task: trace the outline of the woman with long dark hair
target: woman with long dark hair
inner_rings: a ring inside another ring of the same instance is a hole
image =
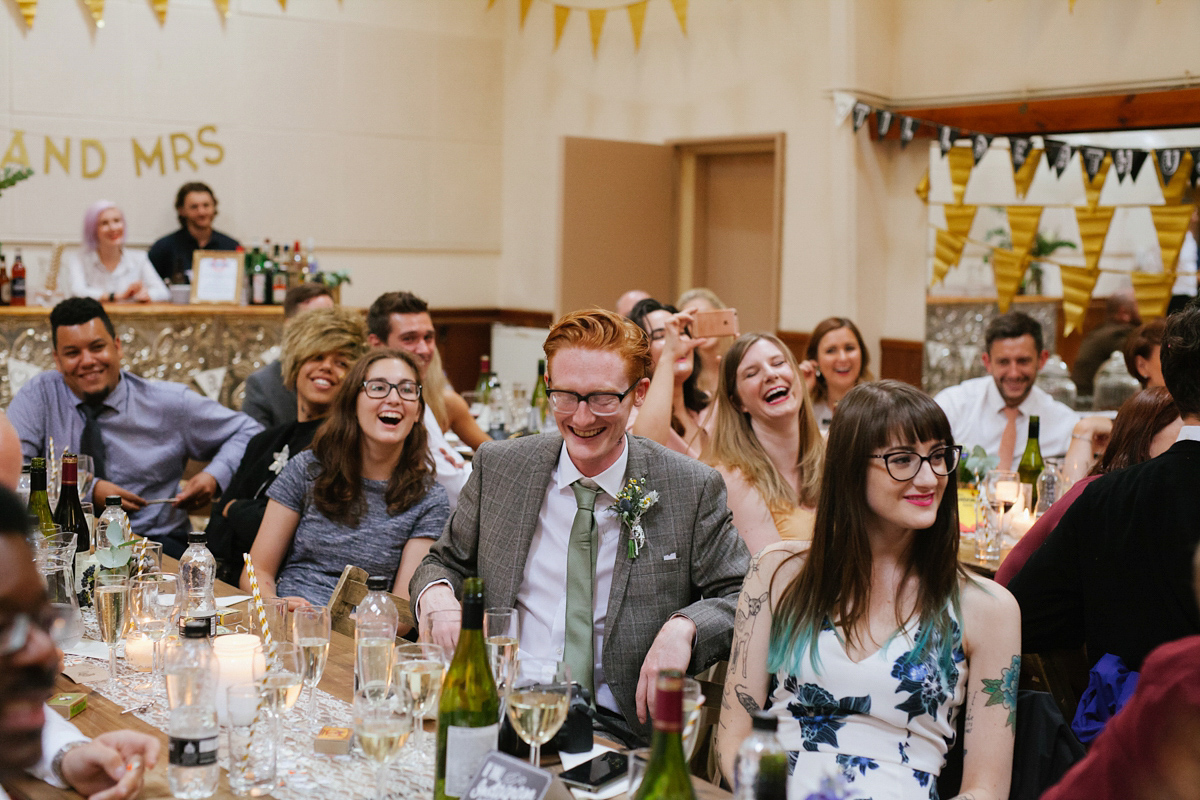
[[[805,374],[815,413],[822,432],[828,431],[835,410],[844,396],[859,383],[872,380],[869,368],[870,356],[861,333],[852,320],[841,317],[830,317],[819,322],[814,329],[807,346],[805,362],[801,365]]]
[[[957,563],[956,465],[960,455],[944,413],[927,395],[904,383],[885,381],[857,386],[844,397],[830,428],[812,546],[786,541],[766,548],[751,565],[739,602],[718,738],[723,770],[731,776],[735,753],[750,726],[749,711],[762,708],[779,719],[779,736],[790,757],[789,796],[804,797],[827,777],[841,776],[858,796],[912,799],[937,797],[936,779],[955,736],[957,714],[967,713],[962,793],[978,800],[1007,798],[1011,773],[1020,647],[1020,612],[1011,595],[997,584],[968,574]]]
[[[444,488],[436,484],[421,420],[424,411],[417,365],[408,353],[385,349],[368,352],[349,370],[339,389],[328,417],[317,433],[311,448],[290,460],[268,492],[270,498],[259,533],[250,552],[264,596],[287,596],[292,606],[327,603],[346,564],[355,564],[372,575],[394,575],[393,591],[406,598],[409,578],[435,539],[440,535],[449,512]],[[243,570],[240,585],[248,590],[249,579]]]

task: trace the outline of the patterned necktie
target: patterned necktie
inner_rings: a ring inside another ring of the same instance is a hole
[[[595,571],[599,541],[594,509],[595,497],[602,490],[590,480],[582,479],[571,484],[577,503],[577,510],[570,533],[567,566],[566,616],[564,661],[570,668],[572,678],[589,691],[594,701],[594,613],[593,596]]]
[[[82,454],[91,456],[93,460],[95,478],[102,479],[107,477],[105,460],[107,455],[101,435],[99,416],[105,407],[88,403],[82,403],[78,406],[86,418],[80,442],[80,450]]]
[[[1015,452],[1017,433],[1017,421],[1020,411],[1018,407],[1005,407],[1003,412],[1008,420],[1001,437],[998,454],[998,468],[1002,470],[1012,469],[1012,464]]]

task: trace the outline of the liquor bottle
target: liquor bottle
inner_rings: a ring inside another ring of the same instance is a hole
[[[22,307],[26,305],[26,269],[23,263],[20,249],[18,247],[15,251],[12,269],[11,290],[11,294],[10,305],[15,306]]]
[[[290,281],[289,272],[292,266],[292,257],[290,245],[284,244],[283,250],[277,263],[277,274],[282,273],[284,277],[285,292],[287,286],[290,286]],[[276,301],[281,304],[282,300]]]
[[[268,239],[263,251],[260,263],[261,271],[264,277],[264,305],[272,305],[272,286],[275,264],[271,257],[270,240]]]
[[[216,707],[216,695],[218,684],[218,664],[207,634],[207,625],[198,621],[187,621],[182,628],[182,637],[178,646],[167,649],[165,669],[167,696],[170,710],[168,728],[168,778],[171,795],[189,800],[211,797],[215,792],[221,770],[218,760],[218,731]]]
[[[752,732],[742,743],[736,757],[734,775],[734,800],[785,800],[787,791],[788,765],[787,754],[777,737],[777,718],[765,712],[758,711],[752,714]]]
[[[1040,428],[1040,417],[1031,415],[1029,422],[1027,444],[1017,469],[1026,508],[1032,513],[1036,506],[1036,491],[1037,479],[1044,467],[1044,463],[1040,450],[1039,438]]]
[[[306,259],[301,249],[300,241],[296,240],[293,247],[290,271],[293,277],[293,285],[298,285],[303,282],[306,263]]]
[[[486,431],[490,431],[498,426],[503,427],[503,419],[493,419],[496,410],[494,401],[499,399],[500,384],[496,375],[491,371],[489,355],[480,355],[480,370],[475,389],[475,401],[471,406],[471,412],[480,427]]]
[[[552,420],[545,380],[545,373],[546,363],[544,359],[539,359],[537,370],[538,377],[531,394],[530,414],[528,424],[528,429],[531,434],[543,432],[550,426]]]
[[[54,517],[50,507],[47,489],[47,471],[45,458],[36,457],[31,460],[30,483],[30,495],[28,509],[28,515],[37,517],[39,526],[55,525]]]
[[[469,578],[464,582],[461,627],[457,647],[445,678],[439,703],[437,756],[435,778],[435,800],[462,797],[486,754],[497,747],[499,728],[499,699],[489,663],[482,629],[484,605],[483,581],[479,578]]]
[[[694,794],[682,745],[683,716],[682,711],[683,676],[679,670],[661,670],[658,675],[656,685],[655,710],[653,721],[652,753],[635,800],[694,800]]]
[[[392,652],[399,623],[398,609],[388,594],[390,579],[385,576],[370,576],[367,580],[368,592],[355,608],[355,690],[364,689],[370,693],[376,693],[380,696],[386,695]]]
[[[250,305],[266,305],[268,301],[268,276],[264,266],[265,256],[256,245],[250,257],[251,264],[250,269]]]
[[[306,271],[311,276],[315,276],[319,270],[319,264],[318,259],[315,253],[315,241],[313,237],[308,237],[306,244]]]
[[[7,267],[4,255],[0,252],[0,306],[7,306],[11,304],[12,288],[7,271]]]
[[[215,559],[206,546],[207,534],[202,531],[193,531],[188,534],[189,545],[179,561],[180,590],[183,594],[183,603],[180,614],[180,628],[189,620],[199,620],[205,623],[209,638],[216,635],[216,607],[213,587],[216,567]]]
[[[77,552],[86,552],[90,550],[90,530],[81,503],[78,492],[78,457],[74,454],[68,452],[63,454],[62,463],[61,488],[58,502],[53,521],[61,526],[63,534],[73,532],[77,534]]]

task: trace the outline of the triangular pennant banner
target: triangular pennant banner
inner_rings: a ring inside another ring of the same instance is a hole
[[[893,112],[884,110],[877,110],[876,114],[877,134],[880,139],[884,138],[889,131],[893,120]]]
[[[519,27],[523,30],[530,8],[532,4],[533,0],[520,0]]]
[[[1088,269],[1096,270],[1108,229],[1115,211],[1115,207],[1109,206],[1094,209],[1075,207],[1075,214],[1080,233],[1083,251]]]
[[[37,5],[37,0],[17,0],[17,4],[24,21],[27,28],[32,29],[36,13]]]
[[[1160,247],[1164,272],[1175,272],[1180,252],[1191,217],[1193,209],[1192,204],[1171,206],[1151,206],[1150,211]]]
[[[969,236],[977,208],[973,205],[948,206],[943,207],[948,231],[965,239]]]
[[[972,148],[955,147],[949,151],[949,168],[956,205],[962,205],[965,190],[974,164]]]
[[[572,9],[565,6],[555,5],[554,9],[555,15],[555,32],[554,49],[557,50]]]
[[[1063,290],[1064,336],[1070,336],[1075,329],[1080,326],[1090,303],[1091,294],[1100,273],[1098,269],[1060,265],[1061,278]]]
[[[1191,155],[1193,167],[1192,166],[1191,182],[1193,186],[1200,180],[1200,148],[1194,148],[1189,151]]]
[[[948,271],[959,263],[966,242],[966,238],[941,230],[937,230],[935,251],[933,267],[933,284],[943,281]]]
[[[28,381],[44,370],[35,364],[10,357],[7,361],[7,370],[11,392],[15,395]]]
[[[949,126],[938,126],[938,142],[941,153],[944,158],[951,149],[958,135],[958,130]]]
[[[279,0],[279,4],[280,4],[282,10],[286,11],[287,7],[287,0]]]
[[[855,97],[851,94],[843,91],[834,91],[833,96],[835,115],[835,126],[839,126],[846,120],[857,101]]]
[[[1107,153],[1106,149],[1098,147],[1085,146],[1080,149],[1081,156],[1085,172],[1088,180],[1093,180],[1099,171]]]
[[[648,0],[642,0],[642,2],[635,3],[627,7],[627,10],[630,22],[636,51],[640,49],[640,44]]]
[[[1050,167],[1055,170],[1058,177],[1061,178],[1063,172],[1070,163],[1073,152],[1071,146],[1064,142],[1055,141],[1046,139],[1045,144],[1046,152]]]
[[[1013,251],[1024,254],[1028,254],[1034,242],[1043,208],[1039,206],[1006,206],[1006,212],[1010,229],[1010,235]]]
[[[607,12],[605,9],[593,9],[588,11],[589,23],[594,59],[598,53],[598,48]]]
[[[223,18],[228,19],[230,13],[229,8],[229,0],[215,0],[216,7]]]
[[[1177,159],[1173,159],[1172,168],[1172,177],[1168,180],[1162,174],[1162,153],[1171,151],[1159,151],[1159,156],[1156,160],[1159,166],[1160,183],[1166,205],[1178,205],[1181,201],[1183,192],[1191,177],[1192,167],[1192,156],[1190,152],[1185,150],[1174,150],[1181,155]]]
[[[1096,209],[1107,176],[1111,159],[1107,151],[1100,148],[1083,148],[1081,154],[1087,174],[1084,181],[1088,204],[1089,208]],[[1087,150],[1100,150],[1100,164],[1093,170],[1089,163],[1089,155]]]
[[[1111,150],[1114,171],[1116,172],[1119,183],[1123,183],[1124,179],[1131,172],[1133,151],[1132,149],[1125,148]]]
[[[871,110],[870,106],[861,102],[857,102],[854,106],[851,114],[853,130],[856,133],[865,122]]]
[[[1130,176],[1133,181],[1136,181],[1149,154],[1146,150],[1134,150],[1132,157],[1130,169]]]
[[[915,193],[924,203],[928,203],[928,197],[930,189],[930,180],[929,169],[927,168],[921,180],[915,189]]]
[[[1168,184],[1180,166],[1184,150],[1177,148],[1156,150],[1156,159],[1161,179],[1164,185]]]
[[[902,116],[900,130],[900,138],[902,150],[914,138],[916,131],[920,125],[920,121],[912,117]]]
[[[1134,272],[1130,274],[1139,315],[1145,320],[1165,316],[1172,294],[1172,290],[1176,275],[1172,271],[1161,273],[1152,273]]]
[[[991,258],[997,293],[997,307],[1002,314],[1007,312],[1022,280],[1028,261],[1027,257],[1023,254],[1000,248],[992,250]]]
[[[208,398],[219,402],[219,397],[229,367],[223,366],[206,370],[198,370],[191,375],[193,379]]]
[[[1014,183],[1017,196],[1023,199],[1027,193],[1036,174],[1043,151],[1035,148],[1028,156],[1024,162],[1014,175]]]
[[[85,4],[89,11],[97,27],[104,27],[104,12],[105,0],[84,0]]]
[[[971,148],[974,166],[977,166],[979,162],[987,152],[993,136],[977,133],[973,135]]]
[[[487,10],[491,11],[491,9],[495,4],[496,0],[488,0]]]
[[[1010,152],[1010,157],[1014,174],[1016,174],[1024,165],[1028,159],[1032,151],[1032,139],[1028,137],[1009,136]]]
[[[671,0],[674,10],[681,28],[681,31],[686,37],[687,33],[687,24],[688,0]]]

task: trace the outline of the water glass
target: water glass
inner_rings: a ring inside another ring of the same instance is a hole
[[[162,550],[163,546],[161,542],[141,540],[131,546],[130,574],[135,577],[146,574],[162,572]]]
[[[265,711],[265,690],[260,683],[237,683],[226,688],[227,704],[229,711],[227,728],[229,761],[228,776],[231,789],[239,796],[261,796],[269,794],[276,784],[276,749],[270,715]]]
[[[697,743],[701,716],[705,699],[699,682],[689,677],[684,677],[683,684],[683,723],[682,742],[684,751],[685,761],[690,761]]]
[[[635,797],[640,786],[651,758],[652,752],[651,748],[647,747],[633,750],[628,753],[628,773],[629,783],[626,792],[627,797],[631,798]]]
[[[287,642],[286,616],[288,604],[284,598],[272,597],[262,599],[268,628],[274,642],[278,643]],[[250,631],[265,641],[266,639],[262,625],[262,621],[257,613],[250,613]]]

